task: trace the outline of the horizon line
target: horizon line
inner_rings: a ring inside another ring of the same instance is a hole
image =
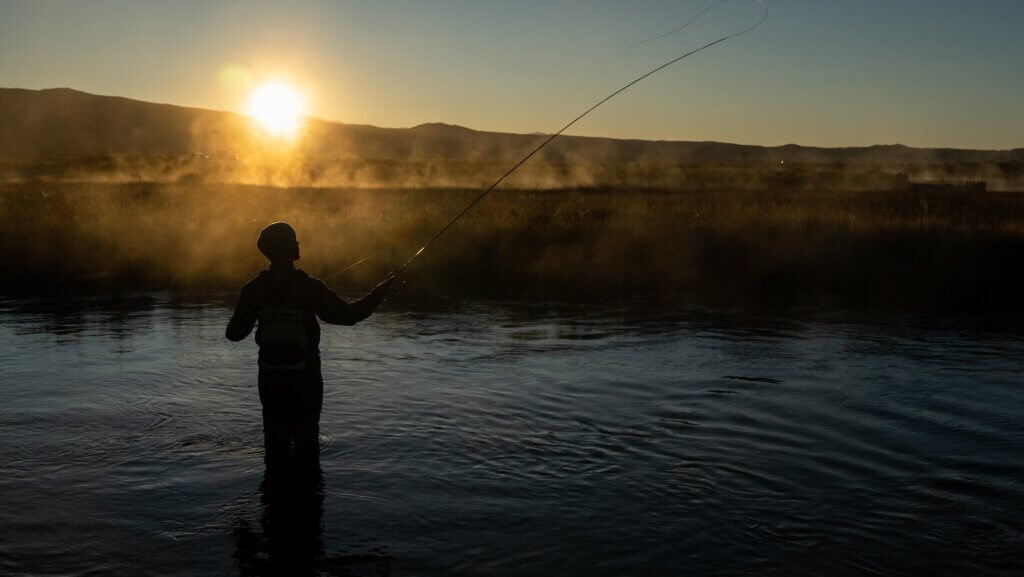
[[[880,148],[903,148],[917,150],[943,151],[1014,152],[1024,150],[1024,145],[1010,148],[979,148],[944,146],[918,146],[899,143],[884,143],[832,146],[808,145],[791,142],[780,144],[756,144],[708,140],[659,139],[655,138],[623,137],[577,134],[561,134],[562,137],[573,138],[662,143],[703,144],[717,144],[731,146],[763,148],[767,149],[793,147],[808,149],[836,150]],[[442,126],[462,129],[480,133],[522,136],[551,136],[551,132],[536,131],[530,132],[508,132],[474,128],[462,125],[440,121],[427,121],[411,126],[387,126],[364,123],[352,123],[315,116],[302,116],[303,119],[341,126],[364,127],[386,130],[413,130],[427,126]],[[146,104],[179,108],[232,115],[248,118],[251,116],[240,112],[199,106],[149,100],[114,94],[100,94],[65,86],[57,86],[37,89],[7,86],[0,86],[0,90],[16,90],[30,92],[66,91],[101,98],[113,98]]]

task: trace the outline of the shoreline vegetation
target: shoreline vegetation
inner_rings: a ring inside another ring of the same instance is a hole
[[[536,300],[649,299],[659,302],[781,307],[829,305],[868,308],[1024,310],[1024,192],[1024,149],[984,150],[909,147],[897,144],[834,148],[682,141],[652,141],[566,135],[554,140],[463,218],[415,262],[394,299],[472,296]],[[0,294],[108,294],[140,290],[233,291],[265,266],[253,243],[262,225],[286,219],[298,229],[304,257],[298,265],[323,278],[367,256],[368,261],[329,280],[345,293],[367,289],[405,261],[484,188],[548,136],[489,132],[435,122],[401,129],[308,120],[293,141],[272,140],[253,119],[237,114],[93,95],[70,89],[0,89],[0,257],[3,269]]]
[[[786,162],[784,153],[751,165],[709,161],[696,164],[679,161],[640,159],[629,161],[558,158],[528,163],[504,180],[504,188],[536,190],[593,189],[687,191],[777,190],[830,191],[901,191],[911,188],[963,188],[975,190],[1024,191],[1024,154],[1005,154],[1008,159],[957,160],[933,158],[920,162],[882,158],[867,162]],[[66,182],[110,184],[244,185],[286,188],[447,189],[484,189],[518,159],[442,159],[331,157],[288,154],[246,157],[230,153],[194,153],[182,155],[103,154],[85,157],[26,160],[0,159],[0,183],[57,183]]]
[[[830,304],[852,307],[960,310],[1024,310],[1020,297],[1024,288],[1024,193],[949,186],[843,190],[775,183],[769,188],[710,187],[685,190],[604,187],[555,189],[497,188],[412,264],[399,298],[470,295],[550,299],[631,298],[777,307]],[[5,268],[0,294],[167,290],[182,291],[235,290],[266,265],[254,247],[258,230],[273,220],[285,220],[297,227],[303,258],[296,264],[321,279],[369,255],[369,261],[331,279],[329,284],[344,292],[368,287],[402,263],[480,192],[474,188],[312,188],[203,183],[124,183],[24,181],[0,183],[0,257]]]

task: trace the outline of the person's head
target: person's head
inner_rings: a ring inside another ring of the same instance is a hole
[[[290,225],[284,222],[274,222],[262,229],[257,242],[257,246],[262,254],[272,262],[291,262],[299,259],[299,247],[295,231]]]

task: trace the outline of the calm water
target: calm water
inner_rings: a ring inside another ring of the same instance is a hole
[[[322,345],[327,395],[322,420],[321,473],[276,489],[265,482],[253,342],[229,343],[221,336],[230,311],[214,299],[184,302],[170,295],[155,294],[112,301],[0,301],[0,575],[258,575],[289,566],[292,574],[495,575],[1020,575],[1024,569],[1024,344],[1019,329],[985,330],[965,319],[941,322],[743,317],[698,310],[659,314],[608,305],[580,307],[454,302],[414,312],[388,307],[359,326],[326,328]]]

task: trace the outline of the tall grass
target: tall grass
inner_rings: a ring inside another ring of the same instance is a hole
[[[951,191],[815,192],[788,190],[761,191],[529,190],[497,189],[445,235],[409,269],[402,298],[442,294],[475,294],[530,298],[573,298],[583,296],[655,296],[666,299],[709,299],[728,302],[790,304],[839,300],[846,303],[1017,307],[1024,284],[1024,194],[999,192],[969,193]],[[331,280],[340,289],[366,288],[402,262],[478,193],[475,189],[424,190],[277,188],[233,185],[22,183],[0,185],[0,250],[4,292],[154,289],[192,290],[234,289],[266,265],[254,246],[259,229],[271,221],[287,220],[298,229],[303,257],[297,265],[321,278],[369,254],[373,259]]]

